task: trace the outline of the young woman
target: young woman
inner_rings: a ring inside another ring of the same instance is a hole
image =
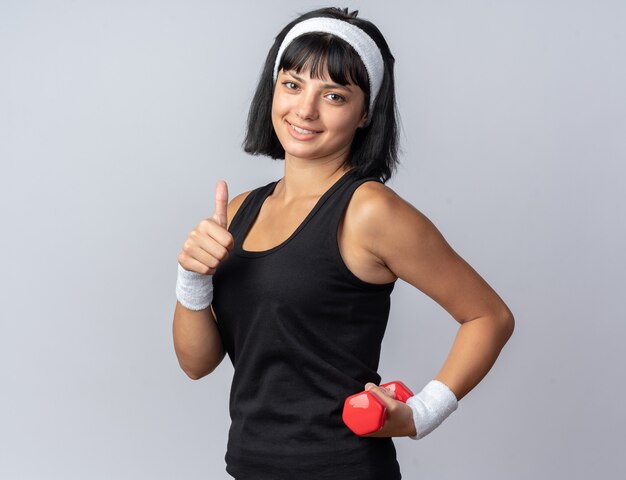
[[[269,52],[249,114],[245,151],[284,160],[284,177],[229,200],[225,181],[217,182],[215,213],[191,231],[178,257],[177,300],[173,329],[175,350],[182,369],[195,380],[212,372],[227,353],[235,368],[230,397],[230,427],[225,470],[237,479],[401,479],[392,437],[422,438],[438,426],[489,371],[514,329],[513,315],[493,289],[448,244],[429,219],[385,185],[397,164],[397,135],[393,69],[394,59],[381,32],[371,23],[343,10],[330,8],[306,13],[282,29]],[[461,325],[447,360],[432,381],[404,403],[395,399],[394,393],[378,386],[381,379],[377,372],[381,344],[388,319],[390,295],[399,277],[439,303]],[[341,420],[345,398],[368,389],[387,405],[387,419],[379,432],[356,436]]]

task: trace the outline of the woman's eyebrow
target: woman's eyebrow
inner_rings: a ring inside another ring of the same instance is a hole
[[[322,85],[322,88],[341,89],[342,89],[346,91],[351,92],[351,90],[348,86],[344,86],[339,84],[333,83],[326,83]],[[306,83],[306,80],[303,78],[290,71],[290,72],[287,73],[292,77],[298,81],[302,83]]]

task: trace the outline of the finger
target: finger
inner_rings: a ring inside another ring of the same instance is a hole
[[[395,401],[393,397],[394,393],[390,392],[384,388],[377,386],[372,386],[368,391],[372,394],[376,395],[388,408],[393,407]]]
[[[179,262],[182,267],[186,270],[206,275],[212,275],[215,270],[209,267],[203,263],[190,256],[186,255],[185,257],[179,257]]]
[[[207,247],[209,243],[216,242],[221,246],[229,250],[233,248],[234,244],[234,238],[232,234],[223,227],[217,224],[217,221],[213,219],[206,219],[201,221],[195,230],[190,233],[196,243],[209,251]]]
[[[212,240],[208,240],[198,244],[193,244],[185,247],[185,253],[210,268],[217,268],[218,265],[228,257],[228,250],[217,242]]]
[[[228,189],[227,184],[224,180],[220,180],[216,185],[215,196],[215,207],[214,211],[213,218],[218,224],[224,228],[227,228],[227,216],[228,194]]]
[[[396,396],[396,395],[395,391],[394,391],[389,388],[381,386],[378,386],[370,382],[368,382],[365,387],[366,392],[367,391],[371,390],[375,390],[382,393],[387,396],[395,400]]]

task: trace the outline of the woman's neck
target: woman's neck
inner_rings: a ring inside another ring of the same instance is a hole
[[[285,162],[284,176],[277,185],[272,195],[276,197],[282,198],[285,204],[295,199],[307,197],[319,197],[352,167],[345,164],[343,160],[339,161],[318,162],[309,160],[305,162],[286,157]]]

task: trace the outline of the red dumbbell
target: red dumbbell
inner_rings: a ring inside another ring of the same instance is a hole
[[[383,426],[387,418],[386,407],[384,403],[374,394],[368,391],[365,391],[352,395],[346,398],[343,411],[342,418],[345,424],[357,435],[366,435],[380,430]],[[395,391],[395,399],[404,403],[414,394],[406,385],[399,381],[393,381],[380,386]]]

